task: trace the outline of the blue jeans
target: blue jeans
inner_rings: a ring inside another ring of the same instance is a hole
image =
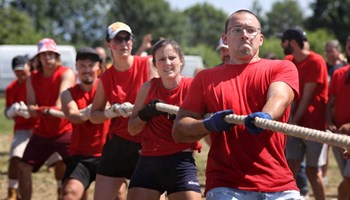
[[[279,192],[261,192],[247,191],[236,189],[224,187],[220,187],[209,190],[206,195],[206,200],[300,200],[301,198],[300,194],[299,192],[295,190],[291,190]]]
[[[298,173],[295,178],[296,180],[297,185],[300,191],[301,196],[302,195],[306,195],[308,192],[308,181],[305,169],[306,168],[304,160],[300,165],[300,168]]]

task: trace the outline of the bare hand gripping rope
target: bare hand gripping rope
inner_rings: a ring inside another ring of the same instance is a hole
[[[329,132],[331,131],[321,131],[317,130],[289,124],[276,121],[272,120],[268,120],[256,117],[254,122],[256,126],[261,128],[279,132],[283,133],[289,136],[292,136],[304,139],[322,143],[327,143],[327,144],[339,147],[346,149],[350,149],[350,136]],[[171,105],[163,103],[157,103],[156,106],[157,110],[171,114],[177,114],[179,110],[178,106]],[[246,116],[232,114],[225,117],[225,121],[229,123],[240,124],[244,124],[244,120]],[[56,117],[60,117],[64,116],[63,112],[51,109],[50,108],[49,114]],[[124,108],[127,112],[131,112],[134,106],[128,106]],[[209,113],[205,116],[210,115]]]

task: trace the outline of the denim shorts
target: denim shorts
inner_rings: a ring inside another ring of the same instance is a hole
[[[224,187],[217,187],[219,188],[214,188],[208,191],[206,195],[206,200],[300,200],[301,198],[299,191],[293,190],[284,191],[280,192],[260,192],[248,191],[230,188]]]

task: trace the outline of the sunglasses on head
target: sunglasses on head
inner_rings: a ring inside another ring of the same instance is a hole
[[[131,39],[132,41],[132,36],[130,35],[128,35],[124,37],[120,36],[116,36],[112,39],[113,41],[114,42],[118,44],[121,44],[124,40],[126,43],[129,42]]]

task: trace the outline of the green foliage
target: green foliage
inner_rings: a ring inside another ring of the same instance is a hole
[[[260,49],[260,53],[259,51],[260,57],[264,57],[268,55],[269,54],[273,54],[276,58],[281,59],[285,58],[284,57],[283,51],[281,45],[281,41],[280,39],[275,37],[270,37],[272,38],[265,38],[262,46]]]
[[[0,20],[0,44],[31,44],[35,43],[40,39],[41,35],[35,31],[31,24],[30,17],[24,13],[10,7],[6,9],[4,8],[0,8],[0,19],[7,19],[5,20]]]
[[[297,2],[294,0],[288,0],[284,1],[278,1],[272,5],[272,7],[271,11],[267,12],[266,15],[267,25],[266,23],[264,28],[262,26],[264,35],[267,37],[275,36],[276,34],[281,32],[286,29],[293,26],[303,26],[304,16],[303,18],[303,13]]]
[[[5,99],[4,97],[0,97],[0,135],[7,135],[11,133],[12,133],[14,123],[13,120],[8,119],[4,116],[5,104]]]
[[[202,4],[198,4],[184,11],[184,16],[185,14],[188,20],[186,25],[186,31],[190,33],[189,39],[187,45],[197,45],[201,43],[206,44],[213,47],[216,46],[223,31],[224,33],[225,23],[227,18],[227,14],[220,10],[216,9],[208,3],[204,3]]]
[[[350,14],[349,16],[350,10],[350,0],[318,0],[312,6],[314,14],[307,21],[307,27],[311,30],[315,30],[319,28],[324,28],[328,30],[331,30],[336,37],[341,43],[345,43],[347,37],[350,33]]]
[[[325,29],[318,29],[315,31],[311,32],[307,32],[307,36],[310,46],[311,50],[324,56],[325,51],[324,50],[325,44],[327,41],[332,40],[335,38],[335,35]]]

